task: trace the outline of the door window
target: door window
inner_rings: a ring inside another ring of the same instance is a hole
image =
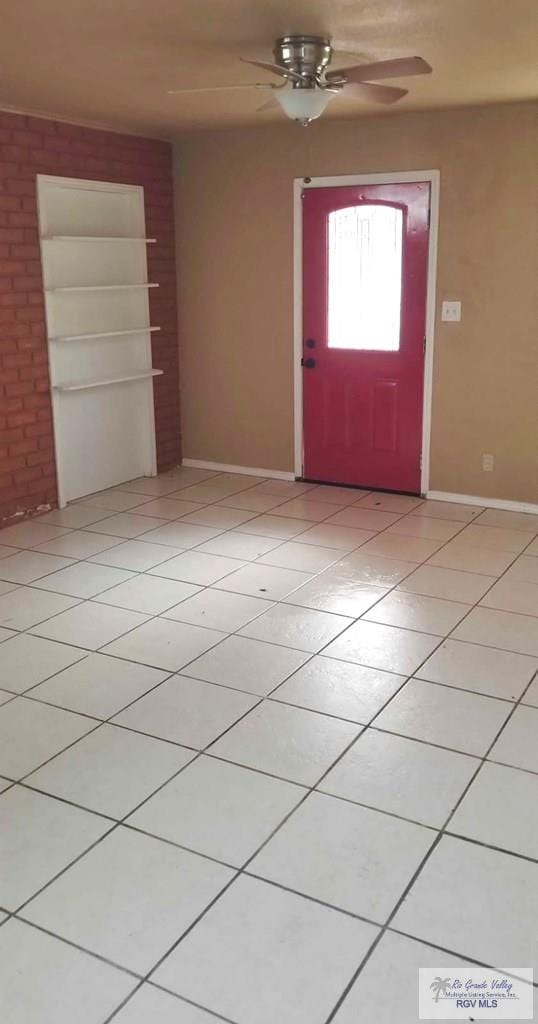
[[[400,344],[400,331],[402,288],[402,250],[403,214],[399,208],[386,205],[362,204],[331,212],[328,216],[328,347],[353,350],[398,351]]]

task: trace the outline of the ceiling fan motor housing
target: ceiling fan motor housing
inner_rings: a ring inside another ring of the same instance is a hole
[[[276,40],[273,52],[277,64],[302,76],[303,82],[293,80],[293,88],[312,88],[319,81],[320,77],[330,63],[332,51],[330,41],[322,37],[307,35],[288,35]]]

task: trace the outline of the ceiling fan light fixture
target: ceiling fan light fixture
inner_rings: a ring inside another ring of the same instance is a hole
[[[321,116],[330,101],[337,93],[327,89],[315,88],[288,88],[275,91],[273,95],[280,105],[283,111],[289,118],[298,122],[304,126],[308,125],[311,121]]]
[[[408,89],[378,84],[378,80],[428,74],[433,68],[422,58],[417,56],[396,58],[365,64],[358,64],[332,71],[328,70],[334,52],[329,38],[302,34],[283,36],[275,41],[272,61],[240,57],[243,62],[277,76],[281,83],[242,83],[219,86],[203,86],[174,90],[171,94],[211,92],[215,89],[269,89],[270,99],[257,109],[262,112],[277,104],[286,116],[305,127],[323,114],[331,99],[338,95],[371,103],[393,104],[407,95]]]

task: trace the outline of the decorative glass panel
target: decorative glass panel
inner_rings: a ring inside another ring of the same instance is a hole
[[[362,204],[332,212],[328,218],[328,345],[332,348],[362,350],[395,351],[399,349],[400,341],[403,218],[401,210],[390,206]]]

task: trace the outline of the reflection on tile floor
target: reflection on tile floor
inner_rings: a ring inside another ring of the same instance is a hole
[[[348,489],[188,469],[125,484],[2,531],[0,554],[0,988],[5,1024],[218,1024],[416,1024],[418,966],[462,967],[472,960],[488,967],[538,966],[538,516]]]

